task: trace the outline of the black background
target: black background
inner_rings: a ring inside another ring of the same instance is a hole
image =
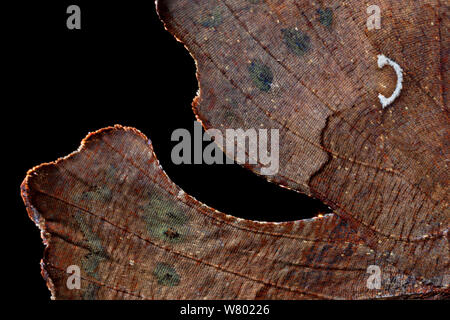
[[[2,116],[3,137],[2,141],[3,175],[13,178],[3,183],[6,188],[5,198],[14,205],[3,212],[4,216],[14,218],[12,223],[4,223],[3,276],[13,284],[4,289],[9,298],[23,302],[15,311],[16,315],[23,312],[43,312],[50,295],[40,274],[39,262],[44,252],[38,230],[28,217],[19,192],[19,187],[28,169],[41,163],[52,161],[77,149],[81,140],[87,133],[109,125],[120,124],[136,127],[151,139],[157,156],[170,178],[184,190],[206,204],[226,213],[243,218],[270,221],[287,221],[313,217],[320,211],[329,211],[322,203],[295,192],[279,188],[238,165],[173,165],[170,159],[170,152],[175,143],[169,139],[174,129],[181,128],[193,129],[194,116],[190,107],[197,90],[194,62],[184,47],[167,32],[157,17],[153,1],[148,1],[56,0],[52,1],[15,2],[14,8],[7,10],[4,4],[0,10],[1,22],[7,24],[2,30],[4,61],[3,59]],[[383,316],[388,312],[392,317],[396,310],[404,315],[405,308],[388,309],[359,304],[365,309],[346,309],[345,315],[363,317],[369,314]],[[74,3],[81,7],[82,30],[68,30],[66,26],[66,8]],[[272,314],[294,311],[296,319],[313,315],[304,313],[306,304],[273,304]],[[155,318],[156,309],[163,310],[168,318],[172,319],[178,308],[161,302],[146,310],[146,317]],[[64,314],[46,312],[47,318],[73,315],[85,316],[85,309],[59,303]],[[343,310],[336,304],[329,304],[329,309],[317,304],[309,304],[315,316],[330,312],[335,316]],[[110,316],[119,309],[104,303],[97,310]],[[406,305],[409,310],[413,307],[431,307],[416,302]]]
[[[88,133],[109,125],[119,124],[136,127],[151,139],[157,156],[170,178],[185,191],[204,203],[226,213],[243,218],[270,221],[285,221],[309,218],[328,210],[321,202],[279,187],[237,165],[173,165],[170,158],[171,149],[176,143],[171,141],[171,133],[178,128],[193,130],[194,115],[191,108],[191,103],[198,89],[194,61],[182,44],[176,41],[158,20],[153,1],[64,1],[60,0],[18,5],[14,10],[14,20],[8,24],[7,69],[7,101],[4,105],[4,126],[8,125],[7,138],[8,150],[12,150],[13,174],[14,182],[8,184],[8,197],[17,200],[12,213],[16,223],[13,231],[20,231],[19,240],[11,248],[21,274],[15,289],[26,288],[34,300],[49,300],[49,294],[41,277],[39,263],[44,250],[38,231],[27,215],[18,189],[28,169],[45,162],[49,162],[66,155],[77,149],[81,140]],[[67,6],[77,4],[81,9],[81,30],[68,30],[66,26]]]

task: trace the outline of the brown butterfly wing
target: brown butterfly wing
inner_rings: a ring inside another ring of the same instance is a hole
[[[280,130],[280,170],[270,181],[318,197],[333,208],[334,213],[320,218],[279,224],[254,222],[227,216],[196,201],[171,182],[159,166],[149,141],[137,130],[118,126],[101,130],[86,137],[79,151],[54,163],[42,165],[30,171],[22,186],[22,193],[30,216],[41,228],[48,244],[43,262],[43,271],[55,298],[114,299],[252,299],[256,298],[279,299],[409,297],[442,297],[448,294],[448,192],[447,153],[448,119],[445,100],[448,21],[445,6],[428,0],[422,4],[382,2],[382,29],[368,32],[365,27],[367,13],[360,3],[335,4],[322,1],[313,5],[308,1],[158,1],[158,11],[167,28],[187,46],[197,62],[200,93],[193,110],[207,128],[275,128]],[[389,108],[382,109],[377,98],[379,92],[389,97],[395,86],[395,74],[390,68],[378,69],[376,56],[384,53],[404,69],[403,91]],[[369,264],[379,266],[383,277],[381,290],[370,290],[367,286]],[[81,268],[81,289],[69,290],[67,269],[72,264]],[[259,174],[261,165],[250,167]]]
[[[22,193],[29,215],[40,227],[47,246],[42,264],[43,274],[54,298],[61,299],[279,299],[362,298],[439,295],[446,291],[431,282],[418,286],[418,279],[411,277],[392,265],[388,257],[377,255],[344,220],[333,213],[313,219],[282,223],[269,223],[244,220],[223,214],[198,202],[174,185],[162,170],[154,154],[149,140],[135,129],[117,126],[101,130],[88,136],[78,151],[54,163],[44,164],[31,170],[22,186]],[[367,285],[367,265],[377,264],[388,277],[389,284],[380,290],[368,290]],[[81,273],[80,289],[70,289],[68,267],[79,266]]]
[[[337,215],[349,223],[378,257],[388,256],[391,263],[406,273],[421,277],[441,277],[448,268],[449,258],[448,228],[449,224],[448,195],[448,142],[449,124],[445,98],[447,82],[448,6],[437,1],[382,1],[380,5],[382,20],[381,28],[369,31],[366,26],[368,16],[366,9],[369,5],[356,0],[339,3],[324,1],[225,1],[159,1],[158,9],[167,29],[185,44],[197,62],[200,93],[194,104],[194,111],[207,128],[276,128],[280,130],[280,171],[272,178],[274,182],[317,197],[332,207]],[[396,85],[396,76],[392,68],[378,69],[376,57],[383,53],[403,68],[403,88],[399,97],[387,108],[383,109],[378,99],[378,92],[390,97]],[[252,169],[259,173],[259,165]]]

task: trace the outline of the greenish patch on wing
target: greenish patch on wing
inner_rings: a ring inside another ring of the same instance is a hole
[[[83,213],[79,210],[74,216],[78,226],[81,230],[86,241],[87,241],[87,245],[90,251],[82,260],[82,268],[86,273],[89,276],[95,279],[99,280],[99,276],[97,271],[98,267],[102,261],[108,258],[107,254],[101,243],[100,238],[92,231],[90,227],[87,223]],[[95,295],[98,290],[98,285],[91,283],[86,290],[84,295],[84,299],[91,300],[95,299]]]
[[[96,300],[97,295],[100,288],[100,285],[99,285],[95,283],[89,283],[88,287],[87,288],[84,293],[83,298],[85,300]]]
[[[83,201],[102,200],[106,201],[110,201],[112,198],[112,192],[108,188],[100,186],[92,186],[89,191],[82,192],[81,199]]]
[[[330,8],[326,8],[324,9],[318,9],[317,12],[319,16],[319,22],[323,25],[327,27],[331,27],[333,20],[333,12]]]
[[[255,86],[261,91],[266,92],[270,90],[272,83],[273,79],[273,75],[271,69],[266,65],[256,60],[253,60],[248,68],[248,70],[251,78]]]
[[[176,271],[174,267],[166,263],[158,263],[155,268],[153,272],[153,276],[157,279],[158,283],[158,284],[166,286],[177,286],[180,282],[181,278],[180,276]]]
[[[311,41],[309,36],[301,31],[294,28],[289,28],[287,29],[283,29],[281,30],[285,44],[292,52],[299,56],[302,56],[310,50],[311,45]]]
[[[145,220],[148,232],[152,236],[173,243],[182,242],[186,240],[189,230],[187,225],[188,217],[180,206],[161,194],[152,194],[148,204],[142,208],[141,216]]]
[[[223,18],[221,10],[219,8],[215,8],[213,11],[202,15],[202,16],[198,21],[198,23],[202,25],[204,27],[215,27],[219,25],[223,22]]]

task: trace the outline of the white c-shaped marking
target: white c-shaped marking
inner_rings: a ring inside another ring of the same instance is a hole
[[[395,62],[383,55],[378,55],[378,66],[380,69],[387,65],[387,64],[393,67],[396,73],[397,77],[397,82],[396,87],[392,95],[388,98],[381,94],[378,95],[381,104],[383,109],[392,103],[400,94],[402,88],[403,76],[403,71],[401,67]]]

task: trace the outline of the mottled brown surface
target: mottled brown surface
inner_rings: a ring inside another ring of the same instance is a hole
[[[31,170],[21,189],[30,215],[40,225],[49,244],[45,253],[44,268],[56,298],[139,299],[165,298],[182,299],[283,299],[409,297],[448,298],[449,250],[448,168],[447,164],[449,123],[446,95],[448,76],[448,1],[378,1],[383,17],[381,30],[366,31],[366,1],[234,1],[167,1],[158,1],[159,13],[167,29],[186,45],[197,62],[200,93],[194,104],[194,112],[207,128],[278,128],[280,132],[280,172],[269,180],[318,198],[333,208],[333,214],[313,219],[279,224],[248,221],[228,216],[201,204],[174,185],[160,168],[148,140],[135,129],[118,127],[105,129],[91,135],[84,141],[82,149],[65,159]],[[377,97],[379,91],[388,97],[396,84],[392,68],[377,69],[377,54],[383,54],[397,62],[404,70],[403,91],[389,108],[382,109]],[[65,285],[67,265],[82,265],[82,290],[68,290]],[[382,290],[369,290],[366,286],[368,265],[379,265],[383,274]],[[298,48],[288,41],[296,33],[309,37]],[[265,81],[255,80],[254,69],[266,71]],[[253,165],[252,170],[259,174],[260,167]],[[322,14],[328,8],[332,16]]]

